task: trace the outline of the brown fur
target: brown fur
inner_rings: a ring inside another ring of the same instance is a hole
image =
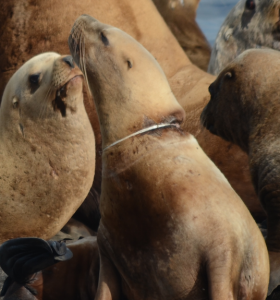
[[[195,19],[196,17],[196,11],[199,1],[194,1],[186,0],[182,2],[179,0],[153,0],[157,8],[174,35],[185,52],[192,63],[199,67],[201,70],[207,71],[211,53],[211,48],[204,35],[198,25]]]
[[[82,300],[90,300],[94,299],[97,290],[99,271],[99,255],[96,237],[88,237],[75,242],[67,244],[67,246],[73,253],[73,257],[68,261],[64,261],[47,268],[30,276],[30,280],[25,284],[13,283],[9,288],[4,298],[6,300],[18,299],[31,300],[51,300],[55,299]]]
[[[0,202],[1,206],[0,219],[0,242],[13,238],[31,236],[36,237],[49,238],[58,232],[65,224],[81,204],[89,191],[94,177],[95,157],[95,140],[83,102],[83,75],[70,56],[64,57],[56,53],[44,53],[33,58],[24,64],[12,77],[5,88],[0,109]],[[34,76],[39,80],[31,81]]]
[[[185,112],[176,100],[164,74],[154,57],[140,44],[121,30],[101,23],[86,15],[77,18],[69,38],[69,45],[74,59],[87,76],[90,88],[94,96],[101,128],[103,152],[102,190],[100,203],[101,223],[98,232],[101,266],[96,300],[107,299],[190,299],[247,299],[264,300],[266,296],[269,271],[268,257],[263,237],[246,207],[230,186],[223,175],[204,153],[192,135],[181,132],[179,128],[185,117]],[[150,132],[133,137],[114,145],[115,142],[153,124],[172,124],[177,127]]]
[[[208,86],[215,78],[192,65],[158,13],[150,0],[133,1],[127,0],[108,0],[104,1],[90,0],[83,0],[77,1],[69,6],[69,2],[65,0],[61,1],[54,0],[46,1],[40,0],[32,2],[25,6],[23,2],[14,0],[8,1],[1,0],[0,23],[0,48],[1,92],[11,75],[21,64],[40,52],[52,50],[62,53],[68,52],[67,38],[70,29],[75,19],[85,12],[97,18],[102,22],[111,24],[124,30],[145,46],[157,59],[164,71],[169,81],[171,88],[179,102],[183,107],[187,116],[183,128],[195,135],[204,150],[221,170],[229,180],[231,184],[244,201],[254,216],[258,218],[264,215],[254,191],[250,178],[247,155],[236,146],[217,137],[200,127],[199,118],[202,109],[209,100]],[[95,187],[100,189],[101,171],[101,138],[97,116],[92,103],[86,99],[85,105],[95,132],[97,155],[95,183]]]
[[[202,120],[205,126],[212,132],[235,144],[239,145],[249,156],[249,163],[253,183],[259,198],[263,206],[267,213],[268,225],[268,233],[266,241],[271,260],[271,272],[270,293],[280,282],[280,209],[279,186],[280,177],[279,166],[280,155],[279,134],[279,97],[278,93],[279,85],[279,79],[277,71],[280,66],[278,62],[280,58],[280,53],[273,50],[251,50],[246,51],[237,58],[223,70],[215,82],[210,86],[211,98],[202,115]]]

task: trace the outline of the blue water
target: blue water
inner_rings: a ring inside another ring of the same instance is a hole
[[[214,43],[219,30],[224,20],[230,11],[235,5],[239,0],[201,0],[197,12],[197,22],[207,38],[212,47]]]

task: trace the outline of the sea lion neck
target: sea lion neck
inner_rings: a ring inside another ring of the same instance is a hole
[[[175,127],[168,128],[158,129],[157,130],[148,132],[142,135],[132,137],[108,149],[103,152],[103,160],[102,178],[108,178],[114,176],[122,172],[141,159],[144,159],[144,157],[152,152],[156,151],[160,151],[163,145],[179,142],[182,136],[190,136],[189,134],[183,133]]]
[[[279,232],[280,228],[279,221],[279,214],[277,209],[275,209],[278,205],[280,195],[279,188],[280,174],[279,170],[280,162],[280,139],[276,137],[274,138],[272,133],[268,133],[264,139],[259,138],[251,142],[249,146],[249,163],[252,181],[256,192],[264,209],[269,216],[268,220],[268,235],[266,240],[267,246],[269,251],[279,252],[280,247],[279,238]]]

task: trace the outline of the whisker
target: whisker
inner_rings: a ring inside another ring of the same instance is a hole
[[[45,110],[47,109],[48,101],[48,99],[50,95],[52,88],[52,86],[50,86],[46,94],[42,103],[43,103],[43,104],[40,110],[39,115],[39,119],[43,118]]]
[[[83,65],[84,72],[83,72],[85,77],[87,88],[88,91],[90,96],[92,96],[92,95],[89,85],[88,79],[87,72],[85,64],[85,42],[83,38],[83,47],[81,53],[82,51],[82,60],[81,64]]]

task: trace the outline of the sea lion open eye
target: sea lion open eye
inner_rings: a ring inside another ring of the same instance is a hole
[[[39,81],[41,73],[37,73],[30,75],[29,78],[30,83],[35,84],[33,85],[38,85],[39,83]]]
[[[255,1],[253,0],[247,0],[245,5],[246,9],[253,10],[255,9]]]
[[[102,41],[105,46],[108,46],[109,45],[109,41],[106,36],[105,36],[103,32],[100,33],[101,39]]]

